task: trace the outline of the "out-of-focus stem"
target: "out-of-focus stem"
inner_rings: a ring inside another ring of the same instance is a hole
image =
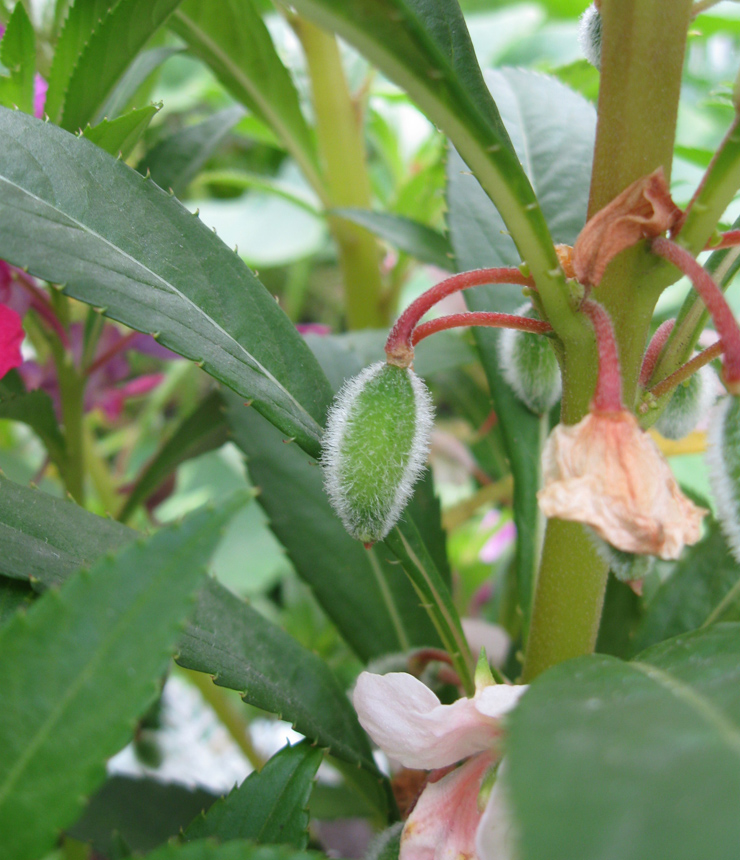
[[[348,207],[371,208],[371,189],[366,159],[361,116],[348,88],[336,37],[322,30],[301,17],[291,16],[290,21],[303,47],[311,83],[318,141],[326,175],[326,183],[330,205],[335,208]],[[329,225],[338,246],[346,300],[347,322],[351,329],[384,327],[389,321],[382,307],[382,285],[380,271],[380,248],[374,236],[363,228],[337,217],[329,216]]]

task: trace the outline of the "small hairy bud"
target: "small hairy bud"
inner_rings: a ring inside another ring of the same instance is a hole
[[[642,581],[653,569],[656,556],[626,552],[616,548],[604,540],[592,529],[588,529],[599,556],[605,561],[616,578],[629,586],[639,595],[642,591]]]
[[[543,414],[549,411],[560,398],[562,389],[560,371],[556,356],[547,338],[541,335],[512,329],[502,329],[499,339],[499,358],[503,375],[518,397],[530,410],[537,414]],[[525,305],[514,313],[517,315],[537,319],[536,311],[529,305]]]
[[[410,369],[378,361],[347,382],[338,394],[328,417],[321,460],[325,474],[325,487],[331,503],[350,535],[368,544],[383,539],[399,518],[411,495],[413,487],[423,471],[429,448],[429,439],[433,421],[433,406],[428,390],[419,377]]]
[[[717,516],[734,557],[740,563],[740,396],[728,396],[718,403],[710,419],[707,456],[710,482],[717,506]]]
[[[592,4],[584,12],[579,22],[578,35],[579,45],[584,56],[596,69],[600,69],[602,38],[602,22],[601,15],[596,5]]]
[[[675,440],[682,439],[692,431],[713,405],[715,398],[715,389],[712,369],[706,365],[676,388],[664,411],[656,423],[656,428],[665,438]]]

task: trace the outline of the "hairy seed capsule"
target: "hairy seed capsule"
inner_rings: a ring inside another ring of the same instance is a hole
[[[711,416],[709,429],[707,458],[710,482],[717,506],[717,516],[734,557],[740,564],[740,396],[728,396],[720,401]]]
[[[592,4],[585,11],[581,17],[578,30],[578,38],[581,49],[585,57],[595,68],[600,69],[602,38],[602,22],[601,15],[596,5]]]
[[[325,487],[331,503],[350,535],[366,543],[383,540],[400,516],[426,463],[433,420],[432,401],[426,386],[412,370],[378,361],[347,382],[338,394],[329,415],[323,442],[322,464],[325,474]]]
[[[499,338],[499,358],[503,376],[520,400],[532,411],[537,414],[545,414],[559,401],[562,389],[560,371],[556,357],[548,338],[538,334],[510,329],[503,329]],[[535,319],[539,318],[531,305],[527,304],[515,311],[516,315]]]
[[[681,439],[690,433],[707,413],[716,399],[714,373],[710,367],[706,366],[676,388],[664,411],[654,426],[665,438],[675,440]]]

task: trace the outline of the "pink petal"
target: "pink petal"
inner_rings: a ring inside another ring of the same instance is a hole
[[[22,364],[21,345],[24,338],[24,331],[22,327],[20,316],[13,310],[4,305],[0,305],[0,379],[12,369]]]
[[[508,521],[494,534],[490,537],[481,549],[479,553],[479,558],[482,562],[491,564],[499,559],[509,546],[513,544],[516,539],[516,527],[513,521]]]
[[[478,796],[484,775],[495,760],[490,753],[481,753],[438,781],[426,786],[406,823],[402,834],[399,860],[471,860],[476,857],[476,835],[482,815],[478,807]]]
[[[442,705],[436,695],[419,680],[407,673],[392,673],[381,675],[364,672],[359,676],[352,699],[361,724],[387,755],[409,768],[432,769],[444,767],[490,748],[500,734],[497,721],[481,712],[475,700],[463,698],[450,705]],[[485,710],[496,710],[489,702]]]
[[[506,793],[505,772],[505,759],[499,768],[496,780],[477,829],[475,844],[477,857],[481,860],[512,860],[516,855],[515,848],[516,832]]]
[[[503,627],[486,621],[482,619],[465,617],[461,619],[462,628],[470,647],[471,653],[476,656],[480,653],[481,648],[485,648],[488,661],[498,667],[502,666],[508,654],[511,644],[511,639]]]

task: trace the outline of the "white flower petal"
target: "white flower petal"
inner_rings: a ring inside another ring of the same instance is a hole
[[[436,695],[415,677],[405,673],[392,673],[381,675],[364,672],[359,676],[352,699],[361,725],[387,755],[409,768],[432,769],[444,767],[476,753],[489,749],[499,735],[497,721],[480,710],[476,699],[461,699],[450,705],[442,705]],[[496,700],[489,693],[483,708],[498,713],[503,713],[514,705]]]
[[[474,700],[476,708],[483,715],[490,718],[500,718],[515,707],[520,697],[525,693],[529,685],[513,685],[499,684],[486,687],[476,694]]]

